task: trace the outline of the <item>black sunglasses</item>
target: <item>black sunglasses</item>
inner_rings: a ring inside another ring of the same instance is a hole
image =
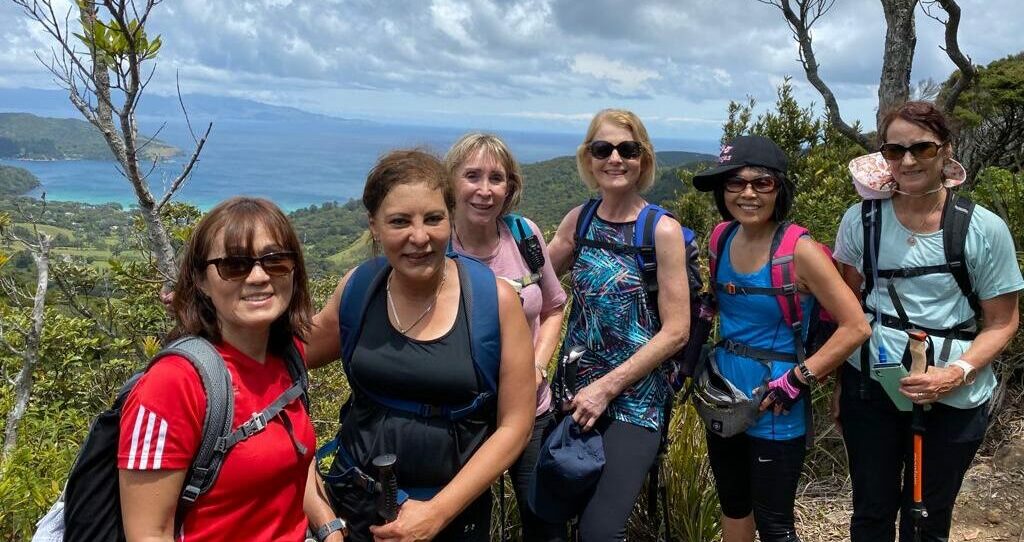
[[[599,140],[591,142],[588,146],[589,151],[592,156],[597,159],[606,159],[611,156],[613,151],[617,151],[620,157],[626,160],[639,158],[643,152],[643,147],[641,143],[636,141],[623,141],[616,145],[614,145],[607,141]]]
[[[901,160],[908,151],[917,159],[928,159],[936,157],[939,149],[946,143],[937,143],[929,141],[925,141],[912,144],[908,147],[893,143],[887,143],[880,146],[879,151],[885,159],[894,161]]]
[[[206,260],[205,265],[215,264],[219,276],[225,281],[235,281],[244,279],[249,276],[254,266],[258,264],[268,276],[282,276],[292,272],[296,265],[296,252],[273,252],[258,257],[248,256],[230,256]]]
[[[756,193],[770,193],[777,189],[778,184],[774,176],[768,175],[764,175],[752,179],[748,179],[738,176],[731,177],[725,180],[724,184],[724,188],[727,192],[734,193],[738,193],[743,192],[749,185]]]

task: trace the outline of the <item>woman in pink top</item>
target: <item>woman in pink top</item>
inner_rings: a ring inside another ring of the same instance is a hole
[[[483,261],[497,276],[506,280],[518,291],[533,337],[537,399],[536,418],[532,437],[524,452],[510,470],[513,481],[523,527],[523,539],[529,542],[566,540],[565,525],[549,524],[534,515],[526,504],[526,497],[544,432],[553,421],[550,388],[547,384],[546,369],[558,343],[566,296],[551,265],[542,233],[532,221],[519,217],[520,221],[508,220],[509,211],[518,204],[523,190],[523,180],[518,164],[503,141],[494,135],[471,132],[458,140],[447,153],[445,160],[456,196],[452,243],[455,250]],[[517,229],[519,238],[535,238],[519,245],[509,225]]]

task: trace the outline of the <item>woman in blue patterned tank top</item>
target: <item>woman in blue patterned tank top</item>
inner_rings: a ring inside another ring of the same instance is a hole
[[[807,317],[812,294],[838,323],[838,329],[817,351],[803,359],[803,336],[798,342],[792,327],[785,323],[775,293],[766,293],[773,287],[771,253],[778,229],[784,226],[794,198],[794,186],[786,177],[787,156],[772,140],[758,136],[739,136],[722,148],[719,165],[694,176],[695,189],[714,192],[714,199],[723,219],[736,222],[722,234],[714,287],[719,312],[721,341],[707,364],[706,373],[720,377],[755,402],[760,400],[761,415],[754,421],[722,428],[709,423],[707,449],[722,509],[723,542],[744,542],[754,540],[755,525],[762,542],[800,542],[794,527],[793,504],[805,453],[805,409],[810,409],[810,388],[815,382],[832,372],[870,333],[857,300],[819,244],[806,235],[797,239],[792,254],[796,285]],[[753,411],[758,405],[747,402]]]
[[[654,183],[655,157],[646,129],[635,113],[619,110],[603,110],[594,117],[577,152],[577,170],[587,186],[598,191],[602,201],[578,248],[573,238],[581,208],[572,209],[562,221],[549,247],[552,264],[559,275],[571,271],[572,303],[563,350],[580,345],[587,349],[579,365],[575,394],[571,402],[572,418],[586,431],[600,431],[604,442],[605,463],[601,475],[579,514],[579,534],[584,541],[624,540],[626,523],[647,472],[655,460],[661,432],[667,422],[663,412],[671,393],[662,363],[686,343],[689,323],[689,297],[685,272],[684,242],[679,222],[667,216],[656,223],[655,234],[660,313],[652,314],[634,255],[615,248],[629,245],[638,213],[648,204],[640,194]]]

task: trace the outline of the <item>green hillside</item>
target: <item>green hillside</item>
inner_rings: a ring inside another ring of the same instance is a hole
[[[14,196],[21,195],[39,186],[40,184],[37,178],[30,172],[24,169],[10,166],[0,165],[0,196]]]
[[[40,117],[25,113],[0,113],[0,158],[6,158],[40,160],[60,160],[73,159],[106,160],[112,159],[112,154],[104,139],[92,125],[82,120],[74,119],[63,119]],[[147,144],[141,153],[143,158],[148,160],[169,158],[181,153],[179,149],[157,140],[153,140]],[[139,135],[140,144],[149,138]]]

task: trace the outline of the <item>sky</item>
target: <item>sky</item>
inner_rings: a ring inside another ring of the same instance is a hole
[[[790,75],[801,104],[821,104],[821,97],[806,82],[794,42],[780,10],[756,0],[344,0],[166,0],[154,9],[148,32],[164,39],[149,93],[174,94],[176,73],[183,92],[239,97],[336,116],[401,123],[467,128],[583,132],[594,112],[610,106],[635,110],[654,135],[717,140],[729,101],[754,97],[763,107],[772,104],[778,84]],[[814,28],[815,46],[823,77],[836,93],[844,119],[873,121],[885,28],[879,0],[838,0]],[[978,65],[1024,50],[1024,18],[1019,17],[1020,0],[958,0],[963,12],[960,47]],[[57,88],[52,77],[35,57],[36,52],[48,57],[52,41],[9,0],[0,0],[0,88]],[[941,49],[943,27],[917,9],[917,47],[911,81],[929,78],[944,80],[954,68]],[[71,2],[55,0],[62,14]]]

